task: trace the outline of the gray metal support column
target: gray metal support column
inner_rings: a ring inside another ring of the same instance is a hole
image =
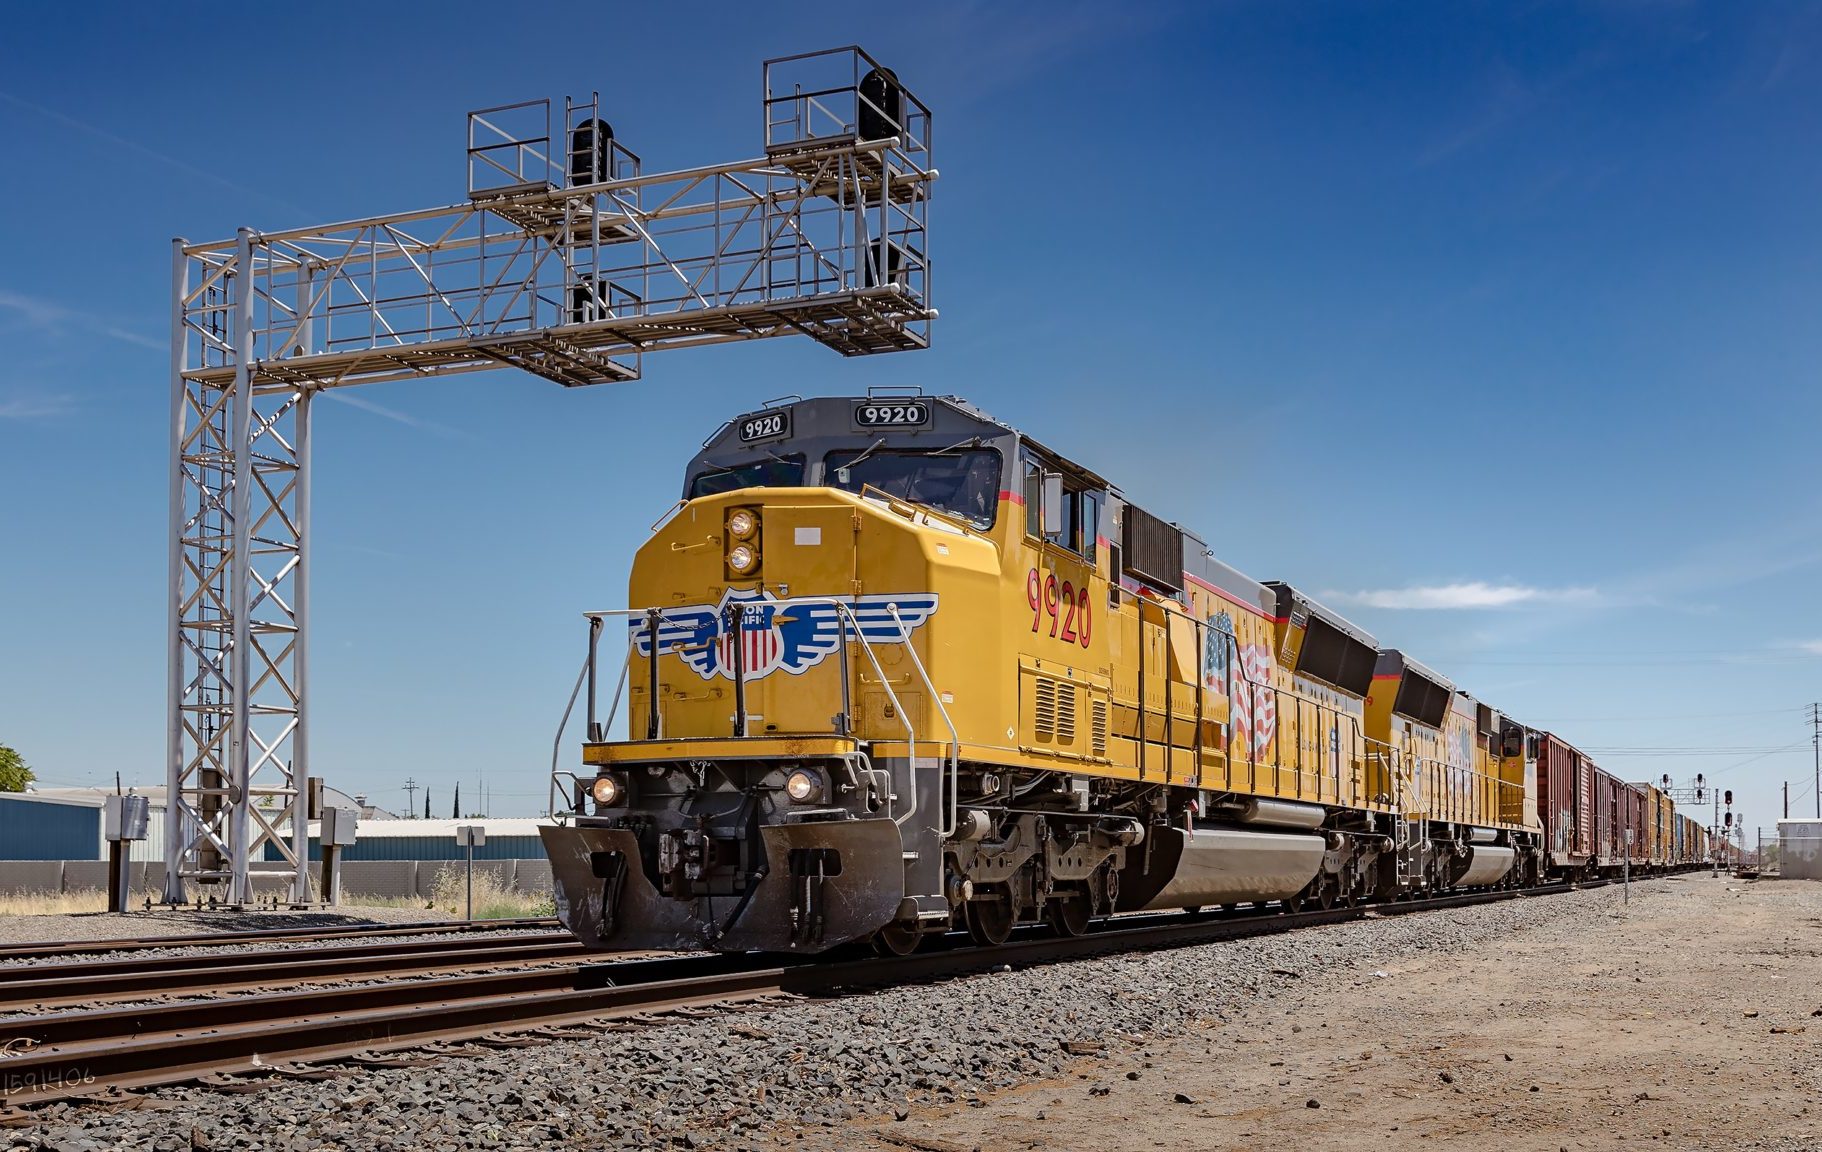
[[[228,567],[232,624],[229,661],[232,695],[229,743],[230,813],[229,839],[231,875],[227,899],[231,903],[249,903],[252,897],[248,856],[251,841],[249,728],[252,661],[250,604],[253,465],[252,436],[254,408],[252,367],[255,350],[254,320],[255,282],[253,259],[253,230],[244,227],[238,230],[236,264],[230,283],[233,323],[231,337],[236,351],[229,418],[235,459],[231,498],[233,543]]]
[[[309,802],[311,778],[308,756],[308,680],[309,616],[308,566],[311,506],[310,489],[310,437],[313,390],[306,388],[299,395],[294,417],[296,470],[294,503],[296,540],[296,566],[293,576],[293,619],[295,626],[293,661],[295,724],[291,739],[291,785],[296,789],[292,804],[292,845],[297,867],[292,889],[292,901],[303,904],[311,899],[311,882],[309,866]],[[337,897],[331,888],[327,853],[324,858],[323,899],[333,902]],[[308,346],[308,328],[302,340]]]
[[[182,629],[184,586],[182,576],[185,511],[183,470],[188,386],[183,374],[186,364],[186,304],[188,281],[188,262],[183,238],[173,238],[171,365],[171,433],[169,495],[168,622],[166,826],[163,849],[165,868],[164,900],[179,904],[187,898],[179,867],[189,836],[181,802],[186,756],[183,715],[185,640]]]

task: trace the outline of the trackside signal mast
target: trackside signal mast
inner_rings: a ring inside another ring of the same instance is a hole
[[[273,851],[293,902],[309,901],[309,583],[311,403],[322,390],[510,366],[570,387],[638,380],[647,351],[803,334],[849,357],[928,347],[934,319],[927,206],[934,180],[930,112],[893,73],[857,46],[766,61],[763,67],[763,153],[754,158],[650,175],[603,115],[598,97],[515,104],[468,114],[467,199],[454,205],[279,232],[241,228],[232,240],[173,244],[166,900],[183,902],[189,882],[225,885],[226,903],[251,901],[250,863]]]

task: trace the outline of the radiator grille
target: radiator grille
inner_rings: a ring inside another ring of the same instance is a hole
[[[1065,744],[1073,744],[1076,738],[1076,704],[1077,690],[1073,684],[1057,684],[1056,688],[1057,706],[1056,730],[1058,742]]]
[[[1104,758],[1107,754],[1109,726],[1109,705],[1106,700],[1097,698],[1091,702],[1091,751],[1093,756]]]
[[[1057,686],[1055,681],[1046,677],[1037,677],[1034,682],[1035,700],[1034,704],[1035,718],[1035,736],[1041,740],[1055,740],[1058,718]]]

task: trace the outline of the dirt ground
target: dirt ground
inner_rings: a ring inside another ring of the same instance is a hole
[[[1168,1039],[1119,1046],[1118,1054],[1080,1064],[1070,1079],[1045,1082],[979,1102],[860,1124],[842,1133],[841,1148],[954,1152],[1040,1149],[1239,1149],[1356,1150],[1411,1146],[1528,1152],[1647,1146],[1678,1148],[1813,1148],[1822,1141],[1822,882],[1714,880],[1705,873],[1635,886],[1630,904],[1508,937],[1504,948],[1457,954],[1420,954],[1382,970],[1342,972],[1301,982],[1235,1018]]]

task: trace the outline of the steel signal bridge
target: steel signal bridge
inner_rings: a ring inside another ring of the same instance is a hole
[[[599,99],[527,102],[468,114],[467,199],[455,205],[272,233],[243,228],[230,241],[174,244],[166,900],[185,901],[188,882],[226,885],[219,898],[235,905],[253,900],[249,865],[274,850],[293,902],[308,902],[309,736],[308,673],[311,404],[321,390],[510,366],[571,387],[638,380],[647,351],[803,334],[849,357],[928,347],[933,320],[927,210],[933,180],[930,112],[890,72],[857,46],[767,61],[763,68],[763,155],[650,176],[602,114]]]

